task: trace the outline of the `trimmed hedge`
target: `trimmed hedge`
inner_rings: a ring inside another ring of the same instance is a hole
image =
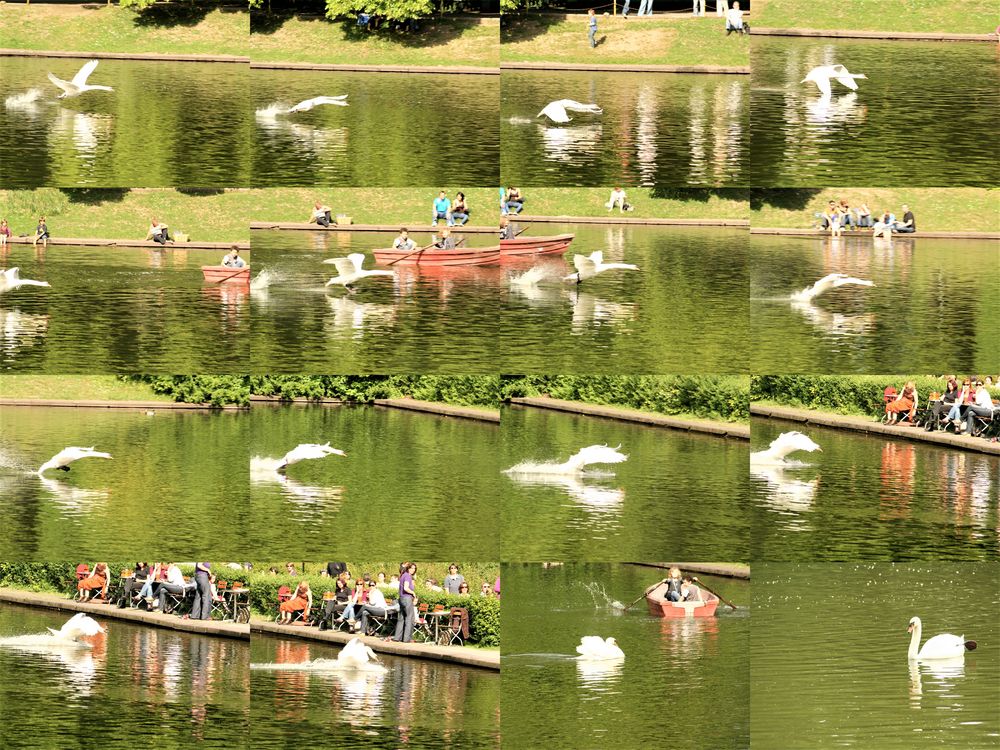
[[[515,397],[534,397],[547,394],[553,398],[597,404],[619,406],[670,415],[691,414],[702,418],[735,422],[749,420],[750,383],[748,376],[704,375],[631,376],[612,376],[540,375],[540,376],[503,377],[501,395],[506,402]]]
[[[297,398],[320,399],[338,399],[367,403],[377,399],[411,397],[415,399],[467,406],[498,408],[501,378],[491,375],[449,376],[427,375],[358,376],[348,375],[256,375],[250,377],[250,390],[254,395],[271,396],[286,400]]]
[[[177,402],[204,404],[219,407],[229,404],[248,406],[250,393],[249,377],[240,375],[175,375],[171,376],[135,375],[122,377],[133,381],[147,383],[155,393],[171,396]]]
[[[849,415],[862,415],[880,419],[884,413],[884,389],[890,386],[900,390],[907,381],[914,380],[920,404],[926,403],[928,395],[931,391],[944,392],[946,382],[943,377],[902,375],[817,376],[813,375],[760,375],[751,377],[750,393],[752,401],[770,401],[789,406],[831,411]],[[1000,397],[1000,389],[994,388],[990,390],[994,398]]]

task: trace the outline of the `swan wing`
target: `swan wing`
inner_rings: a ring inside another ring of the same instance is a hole
[[[565,109],[562,105],[562,100],[553,102],[545,106],[541,112],[537,115],[538,117],[545,116],[551,120],[558,123],[565,123],[571,120],[567,114]]]
[[[362,271],[365,258],[364,254],[360,253],[353,253],[347,256],[348,260],[350,260],[353,265],[355,271],[358,272]]]
[[[589,257],[596,266],[599,266],[603,264],[603,251],[598,250],[591,253]]]
[[[844,75],[842,76],[838,76],[835,80],[842,85],[852,90],[857,90],[858,88],[853,76],[848,75]]]
[[[19,267],[13,267],[3,272],[3,274],[9,282],[17,282],[20,278]]]
[[[573,258],[573,263],[581,278],[586,278],[592,276],[596,273],[596,265],[593,260],[592,256],[587,256],[575,254]]]
[[[623,462],[627,460],[627,455],[620,453],[616,448],[612,448],[606,445],[592,445],[582,449],[576,454],[569,459],[569,463],[576,468],[580,468],[592,464],[611,464]]]
[[[869,287],[874,286],[874,282],[858,278],[846,276],[842,276],[833,281],[833,287],[839,287],[845,285],[854,285],[867,286]]]
[[[73,638],[77,638],[83,636],[91,636],[105,632],[103,627],[92,618],[82,612],[76,614],[62,626],[59,632],[60,637]]]
[[[928,639],[921,648],[918,655],[921,658],[946,658],[958,656],[964,654],[966,649],[964,636],[960,637],[953,634],[946,633],[936,635]]]
[[[605,640],[598,636],[582,636],[580,645],[576,646],[576,651],[580,654],[586,656],[598,655],[603,652],[606,646]]]
[[[75,85],[69,82],[60,79],[50,72],[47,75],[48,79],[65,93],[68,94],[76,91]]]
[[[829,78],[825,76],[819,75],[810,79],[816,84],[823,97],[828,97],[832,96],[832,89],[830,83]]]
[[[355,266],[355,263],[350,256],[349,257],[332,259],[323,262],[329,262],[333,264],[337,270],[340,276],[353,276],[360,268]]]
[[[73,78],[71,82],[76,87],[84,87],[88,78],[97,66],[99,61],[95,59],[89,61],[83,65]]]
[[[578,112],[588,112],[598,114],[603,112],[602,108],[595,104],[588,104],[582,103],[572,100],[562,100],[559,102],[564,110]]]

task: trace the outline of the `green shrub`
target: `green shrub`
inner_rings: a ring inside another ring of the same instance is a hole
[[[553,398],[605,405],[611,405],[671,415],[690,414],[703,418],[730,421],[745,421],[749,419],[749,378],[745,376],[704,375],[634,376],[614,376],[537,375],[504,377],[501,386],[501,397],[505,402],[515,397],[533,397],[547,394]]]
[[[255,395],[269,396],[287,400],[296,398],[319,399],[337,399],[367,403],[375,399],[408,397],[457,405],[497,408],[499,403],[500,380],[498,376],[482,375],[466,376],[410,375],[376,376],[320,375],[256,375],[250,377],[250,391]]]
[[[249,402],[250,390],[249,377],[240,375],[176,375],[166,376],[146,375],[126,376],[133,380],[147,383],[155,393],[171,396],[177,402],[200,404],[206,404],[216,407],[232,404],[246,406]]]

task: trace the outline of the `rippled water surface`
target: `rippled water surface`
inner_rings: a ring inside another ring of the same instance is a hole
[[[52,246],[46,250],[13,244],[0,258],[0,267],[20,266],[21,277],[50,282],[51,288],[27,287],[0,295],[0,369],[19,372],[164,372],[168,373],[245,371],[248,361],[249,290],[242,286],[205,283],[200,266],[217,264],[225,251],[205,250]]]
[[[788,748],[918,750],[925,748],[957,748],[979,750],[996,747],[1000,736],[1000,583],[996,565],[933,563],[894,566],[885,564],[787,565],[766,563],[754,565],[753,596],[754,621],[751,642],[751,739],[754,750],[784,750]],[[977,640],[979,648],[958,659],[908,662],[908,623],[913,616],[922,618],[922,642],[942,632]]]
[[[481,750],[499,748],[500,672],[418,659],[379,655],[388,670],[383,673],[252,670],[253,748],[281,748],[318,744],[332,748],[363,748],[367,750],[393,750],[402,747],[418,750]],[[293,664],[316,659],[335,659],[340,649],[324,644],[254,635],[251,650],[253,664]]]
[[[576,748],[594,750],[611,747],[665,747],[689,750],[708,748],[744,749],[749,747],[749,702],[748,667],[750,586],[745,582],[699,575],[706,584],[739,607],[735,613],[720,605],[716,617],[670,620],[649,615],[643,601],[625,615],[610,603],[629,604],[665,574],[662,570],[627,565],[571,564],[544,570],[540,564],[504,564],[502,733],[505,746],[531,748]],[[622,662],[580,662],[573,658],[582,636],[614,637],[626,656]]]
[[[754,559],[781,560],[912,560],[917,559],[996,560],[1000,555],[1000,457],[922,443],[756,418],[752,421],[752,450],[764,450],[781,432],[800,430],[821,446],[821,452],[791,454],[788,468],[751,466],[752,503],[756,517],[752,537]]]
[[[246,413],[154,410],[153,417],[140,410],[99,410],[33,406],[0,408],[0,560],[43,560],[133,556],[137,550],[155,550],[165,556],[190,556],[208,549],[221,556],[243,557],[248,496],[247,467],[248,418]],[[71,471],[49,470],[40,478],[34,471],[67,446],[93,446],[112,455],[112,459],[88,458],[71,463]]]
[[[111,85],[113,92],[93,91],[68,99],[56,99],[61,91],[46,78],[48,71],[65,80],[72,80],[87,58],[0,57],[0,152],[4,187],[66,186],[101,187],[227,186],[248,184],[251,166],[249,72],[245,64],[101,60],[87,82],[91,85]],[[33,103],[14,100],[35,88],[42,93]]]
[[[447,184],[488,185],[499,182],[498,143],[497,75],[443,75],[272,70],[252,70],[252,112],[246,116],[254,118],[254,186],[299,185],[376,186],[380,187]],[[319,96],[337,96],[348,95],[349,106],[325,105],[290,115],[267,116],[260,111],[275,105],[289,106]]]
[[[0,746],[7,748],[121,748],[154,747],[181,750],[195,746],[247,748],[250,712],[249,644],[239,640],[199,636],[95,616],[108,633],[90,638],[91,648],[16,648],[0,644],[0,700],[6,720],[0,723]],[[47,627],[59,629],[73,613],[0,603],[0,639],[46,632]]]
[[[598,418],[514,406],[503,410],[501,455],[504,469],[523,462],[564,462],[583,447],[596,444],[621,445],[621,451],[630,457],[623,464],[590,466],[585,476],[504,475],[502,488],[503,559],[522,560],[569,559],[608,560],[635,559],[747,559],[750,512],[746,505],[748,448],[746,442]]]
[[[1000,258],[996,242],[940,239],[897,239],[891,244],[867,237],[811,238],[752,235],[750,242],[751,327],[755,344],[751,362],[760,372],[825,372],[848,373],[898,372],[990,371],[996,367],[1000,350],[1000,330],[994,323],[1000,314],[1000,274],[988,272]],[[791,301],[790,296],[829,274],[838,272],[875,282],[874,288],[850,285],[828,291],[809,302]]]
[[[262,556],[324,556],[333,548],[346,556],[383,555],[391,558],[404,550],[410,557],[461,556],[478,559],[499,558],[496,499],[503,479],[497,453],[499,430],[496,424],[374,407],[290,406],[252,409],[252,456],[280,457],[300,443],[327,443],[348,453],[289,466],[284,477],[263,470],[252,473],[251,532],[252,549]]]
[[[756,186],[874,185],[993,186],[999,179],[1000,144],[993,135],[1000,94],[996,84],[997,64],[995,45],[977,43],[894,42],[755,38],[752,53],[752,121],[767,125],[752,129],[751,162]],[[853,74],[866,74],[855,93],[833,81],[831,98],[823,99],[814,83],[800,83],[813,67],[842,64]]]
[[[748,76],[577,72],[504,71],[501,77],[501,174],[505,184],[558,186],[659,185],[727,186],[748,184]],[[563,99],[599,104],[604,114],[570,113],[571,123],[559,124],[536,116],[550,102]]]

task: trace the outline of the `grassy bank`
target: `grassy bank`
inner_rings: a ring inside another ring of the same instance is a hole
[[[825,209],[829,200],[847,200],[853,209],[865,202],[873,213],[881,209],[889,210],[901,219],[901,205],[906,202],[915,215],[918,231],[967,231],[1000,232],[1000,213],[996,210],[1000,194],[997,189],[969,188],[940,189],[936,188],[848,188],[754,190],[751,194],[751,222],[753,226],[783,228],[807,228],[814,225],[814,214]]]
[[[475,18],[424,19],[420,23],[420,30],[412,33],[382,31],[371,32],[358,28],[354,20],[330,21],[326,19],[273,16],[254,14],[249,42],[250,55],[256,61],[346,64],[497,67],[499,60],[498,26],[495,21],[481,23]]]
[[[755,27],[860,30],[899,32],[921,32],[979,34],[992,33],[998,24],[997,5],[989,0],[854,0],[846,3],[841,0],[753,0],[751,22]]]
[[[613,187],[604,188],[528,188],[521,190],[527,200],[523,212],[534,215],[595,217],[620,216],[631,218],[713,219],[749,219],[747,191],[738,189],[689,189],[626,188],[626,194],[636,210],[621,215],[616,207],[612,213],[605,207]]]
[[[0,214],[9,221],[13,235],[33,234],[38,216],[45,215],[52,237],[101,238],[143,240],[153,216],[167,223],[172,230],[185,232],[193,242],[245,242],[249,240],[247,191],[233,190],[117,189],[71,189],[42,188],[34,190],[0,190]]]
[[[900,391],[906,382],[911,380],[915,383],[920,403],[926,403],[929,392],[944,392],[946,383],[943,377],[903,375],[816,376],[804,375],[761,375],[751,377],[750,398],[752,402],[817,410],[850,416],[860,416],[878,419],[884,414],[884,389],[891,386]],[[993,388],[991,392],[994,398],[1000,397],[1000,388]]]
[[[749,423],[750,380],[745,376],[711,375],[689,376],[600,376],[545,375],[541,376],[512,376],[502,378],[502,398],[549,396],[553,398],[602,405],[617,406],[684,418]]]
[[[560,16],[529,14],[503,20],[501,60],[505,62],[543,62],[618,64],[749,66],[749,37],[742,35],[726,36],[723,21],[714,16],[703,18],[666,18],[651,20],[626,19],[599,15],[597,39],[603,41],[594,49],[589,46],[587,16],[582,14],[566,21]],[[634,0],[630,7],[632,13],[638,8],[638,0]]]
[[[17,49],[133,53],[223,55],[247,55],[247,39],[249,31],[249,14],[244,10],[211,10],[179,4],[149,8],[141,13],[102,3],[82,5],[2,3],[0,7],[0,26],[3,30],[3,39],[0,46]]]
[[[115,375],[0,375],[0,397],[9,398],[46,400],[50,399],[71,400],[137,401],[173,401],[169,396],[155,393],[148,384]]]

